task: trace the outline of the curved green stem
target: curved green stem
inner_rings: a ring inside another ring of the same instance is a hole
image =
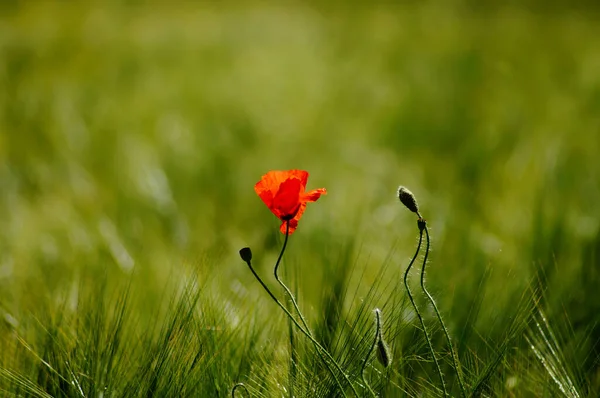
[[[291,358],[290,359],[291,365],[289,371],[289,375],[290,383],[289,387],[290,391],[290,397],[295,397],[294,391],[297,377],[297,352],[295,342],[294,328],[292,322],[288,320],[288,329],[290,344],[290,354]]]
[[[448,343],[449,349],[450,349],[454,367],[458,378],[461,390],[462,396],[466,398],[467,395],[461,370],[459,359],[455,351],[448,331],[438,309],[435,301],[432,296],[425,287],[424,279],[427,260],[430,247],[430,236],[425,221],[423,220],[424,224],[424,228],[426,235],[426,249],[422,265],[421,276],[421,288],[429,300],[434,310],[441,325]]]
[[[415,253],[405,272],[404,277],[404,284],[410,301],[416,313],[421,325],[423,329],[424,334],[438,373],[442,386],[443,392],[445,397],[448,396],[445,383],[442,372],[440,367],[436,356],[426,327],[423,319],[417,307],[408,284],[407,280],[409,272],[417,257],[421,246],[423,237],[423,232],[420,228],[419,240],[417,248]]]
[[[365,373],[366,367],[370,357],[374,350],[380,337],[381,330],[380,319],[378,309],[376,309],[376,331],[374,340],[365,358],[361,371],[361,375],[363,382],[367,387],[374,398],[376,395],[367,381],[365,377]]]
[[[289,297],[295,309],[298,314],[305,329],[310,332],[308,325],[291,291],[279,277],[278,273],[278,269],[286,247],[288,241],[289,233],[289,220],[286,223],[286,230],[284,243],[280,254],[275,265],[274,270],[274,276],[277,281],[283,288]]]
[[[242,388],[245,390],[249,397],[251,396],[248,390],[244,384],[242,383],[237,383],[232,389],[231,394],[232,398],[235,398],[235,395],[236,389],[241,388]]]
[[[296,301],[294,296],[291,291],[283,281],[279,278],[278,271],[285,249],[286,249],[289,236],[289,226],[290,222],[289,219],[286,223],[286,229],[284,242],[280,254],[274,267],[274,275],[276,280],[283,288],[287,294],[300,318],[302,324],[309,335],[310,339],[316,344],[316,341]],[[350,386],[356,396],[358,396],[357,392],[352,384],[344,372],[342,372]],[[335,374],[329,369],[343,394],[345,395],[344,391]],[[334,358],[329,355],[330,359],[334,361],[336,367],[340,370],[342,369]],[[321,357],[321,355],[318,349],[317,352]]]
[[[306,330],[310,332],[307,322],[299,308],[299,307],[292,293],[285,283],[279,278],[278,271],[279,266],[288,241],[289,233],[289,220],[286,223],[286,230],[284,243],[281,251],[274,268],[274,276],[277,281],[283,288],[289,297],[294,307],[300,318],[302,323]]]
[[[338,385],[343,396],[347,397],[344,390],[332,369],[330,367],[329,360],[333,363],[337,370],[341,373],[357,398],[358,394],[350,380],[337,362],[326,349],[319,344],[314,338],[309,328],[305,325],[305,327],[301,326],[295,318],[289,311],[277,298],[256,272],[253,267],[250,259],[244,259],[246,263],[254,276],[275,303],[280,307],[293,323],[305,336],[311,340],[315,347],[318,355],[325,364],[327,368]],[[289,234],[289,221],[286,228],[286,237],[275,267],[276,270],[278,267],[286,247]],[[323,353],[327,357],[328,361],[323,357]],[[286,286],[286,290],[290,291]]]
[[[312,336],[312,334],[307,331],[303,328],[289,311],[274,295],[258,275],[252,266],[250,261],[246,261],[246,263],[255,277],[261,285],[269,295],[275,302],[284,312],[298,329],[307,337],[310,339],[317,349],[317,352],[321,358],[322,358],[335,379],[337,382],[337,379],[335,375],[329,367],[328,363],[322,356],[321,352],[325,354],[331,362],[333,362],[339,372],[341,372],[344,376],[349,385],[352,386],[348,377],[345,373],[333,358]],[[345,397],[344,391],[338,381],[338,384]]]

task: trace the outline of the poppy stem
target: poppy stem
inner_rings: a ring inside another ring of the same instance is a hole
[[[448,343],[449,349],[450,349],[453,363],[458,379],[461,390],[462,396],[466,398],[467,395],[458,356],[454,349],[449,333],[438,309],[435,301],[432,296],[425,287],[425,271],[430,245],[430,238],[427,226],[425,220],[423,220],[423,228],[426,234],[426,249],[422,265],[421,276],[421,288],[429,300],[434,310],[441,325]]]
[[[284,242],[280,253],[274,268],[274,275],[279,284],[283,286],[284,288],[292,298],[292,301],[295,301],[291,293],[287,287],[279,278],[278,273],[278,269],[282,259],[284,253],[286,249],[289,236],[289,221],[290,220],[286,221],[286,229]]]
[[[353,391],[356,397],[359,396],[346,374],[341,368],[337,362],[326,349],[322,347],[314,338],[308,328],[305,330],[290,312],[277,298],[256,272],[252,265],[250,257],[244,260],[254,276],[271,298],[284,312],[299,330],[312,341],[319,356],[326,365],[327,369],[329,370],[341,391],[343,396],[346,397],[344,390],[332,369],[331,368],[329,363],[323,356],[323,352],[328,360],[332,362],[340,373],[342,374]]]
[[[363,382],[367,387],[373,397],[377,397],[377,396],[367,381],[365,377],[365,373],[366,367],[370,357],[374,350],[380,337],[381,329],[380,319],[379,314],[377,309],[375,313],[376,315],[376,331],[374,340],[365,358],[361,371],[361,375]]]
[[[418,223],[420,232],[418,245],[416,251],[407,268],[404,275],[404,284],[410,301],[413,307],[423,329],[427,344],[429,348],[439,376],[442,386],[444,396],[447,397],[448,395],[445,383],[441,369],[430,339],[425,323],[417,306],[415,302],[407,281],[409,272],[417,257],[421,247],[423,238],[423,230],[421,227],[421,222],[422,218],[419,218]]]
[[[297,377],[297,353],[295,341],[295,332],[294,327],[292,322],[288,318],[288,329],[290,345],[290,360],[289,377],[290,381],[289,385],[290,393],[290,397],[295,397],[294,391]]]
[[[294,296],[291,291],[283,281],[279,278],[278,271],[284,253],[287,246],[289,235],[290,222],[288,219],[286,222],[286,229],[284,242],[281,251],[274,268],[274,275],[276,280],[283,288],[289,297],[295,309],[299,316],[303,326],[307,333],[309,337],[314,343],[318,345],[312,334],[312,332],[307,323],[296,301]],[[326,352],[329,357],[334,363],[336,367],[340,370],[356,396],[358,396],[357,392],[345,373],[341,370],[341,366],[333,358],[328,352]],[[336,377],[336,382],[339,384]]]
[[[299,308],[298,304],[289,288],[285,284],[279,277],[278,273],[278,269],[282,259],[284,252],[286,248],[289,236],[289,219],[286,223],[286,230],[284,242],[279,256],[274,268],[274,275],[276,280],[283,288],[289,297],[295,309],[298,314],[305,329],[312,335],[305,318]]]

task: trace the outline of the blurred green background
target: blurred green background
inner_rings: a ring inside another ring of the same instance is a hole
[[[545,305],[552,318],[568,320],[574,340],[586,338],[587,366],[598,370],[600,248],[600,16],[593,4],[490,3],[458,2],[387,4],[297,2],[293,1],[153,4],[18,2],[0,6],[0,310],[17,315],[69,291],[76,276],[93,269],[123,280],[134,270],[144,281],[150,301],[152,292],[186,268],[198,268],[198,278],[217,272],[211,284],[234,304],[259,288],[237,255],[238,248],[252,246],[259,267],[266,275],[282,240],[278,222],[256,196],[252,187],[267,170],[298,168],[310,171],[308,188],[327,187],[328,194],[309,207],[290,243],[288,267],[296,267],[303,302],[317,302],[323,277],[345,247],[352,247],[358,262],[369,270],[362,281],[368,288],[379,265],[390,255],[401,271],[415,247],[415,219],[394,197],[400,183],[413,190],[432,231],[433,245],[428,281],[439,300],[440,309],[457,323],[465,322],[477,303],[481,332],[491,329],[496,316],[532,285],[545,292]]]

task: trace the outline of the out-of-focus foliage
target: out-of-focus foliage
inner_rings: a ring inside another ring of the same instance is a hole
[[[71,296],[78,276],[89,273],[127,280],[134,269],[146,290],[141,309],[165,299],[156,292],[189,268],[198,268],[198,279],[211,278],[213,294],[243,312],[261,292],[237,256],[237,248],[252,246],[258,266],[266,275],[279,247],[278,222],[252,191],[253,184],[269,169],[301,168],[310,171],[309,188],[326,186],[329,193],[307,211],[290,243],[286,268],[297,277],[298,290],[306,305],[319,306],[323,284],[340,282],[332,279],[339,262],[366,267],[361,290],[370,287],[382,262],[390,261],[400,275],[414,249],[415,221],[393,196],[399,183],[412,189],[431,228],[434,246],[427,280],[463,351],[480,335],[492,342],[503,315],[530,286],[541,291],[548,316],[563,326],[568,361],[579,363],[597,389],[600,379],[598,368],[600,257],[600,21],[595,1],[561,5],[532,2],[522,3],[441,2],[392,5],[287,2],[139,4],[22,2],[0,6],[0,312],[16,319],[41,311],[40,303]]]

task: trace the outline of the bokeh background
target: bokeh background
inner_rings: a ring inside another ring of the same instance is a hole
[[[241,246],[252,246],[259,269],[267,273],[281,242],[279,224],[254,193],[253,186],[267,170],[298,168],[310,171],[308,188],[326,187],[329,193],[308,209],[290,243],[287,268],[294,267],[303,302],[316,305],[328,271],[349,246],[358,265],[367,269],[360,282],[369,287],[381,262],[392,261],[401,272],[415,247],[415,219],[394,197],[399,184],[413,190],[432,232],[433,246],[428,280],[443,312],[460,324],[478,311],[479,333],[490,331],[498,314],[531,287],[539,290],[551,319],[568,329],[567,337],[588,354],[578,358],[590,369],[598,369],[600,253],[600,16],[595,3],[489,2],[332,3],[259,1],[214,3],[8,2],[0,5],[0,310],[17,318],[41,300],[65,296],[81,273],[93,270],[125,281],[134,272],[143,280],[148,301],[163,299],[154,293],[186,268],[195,268],[233,307],[258,288],[236,253]]]

